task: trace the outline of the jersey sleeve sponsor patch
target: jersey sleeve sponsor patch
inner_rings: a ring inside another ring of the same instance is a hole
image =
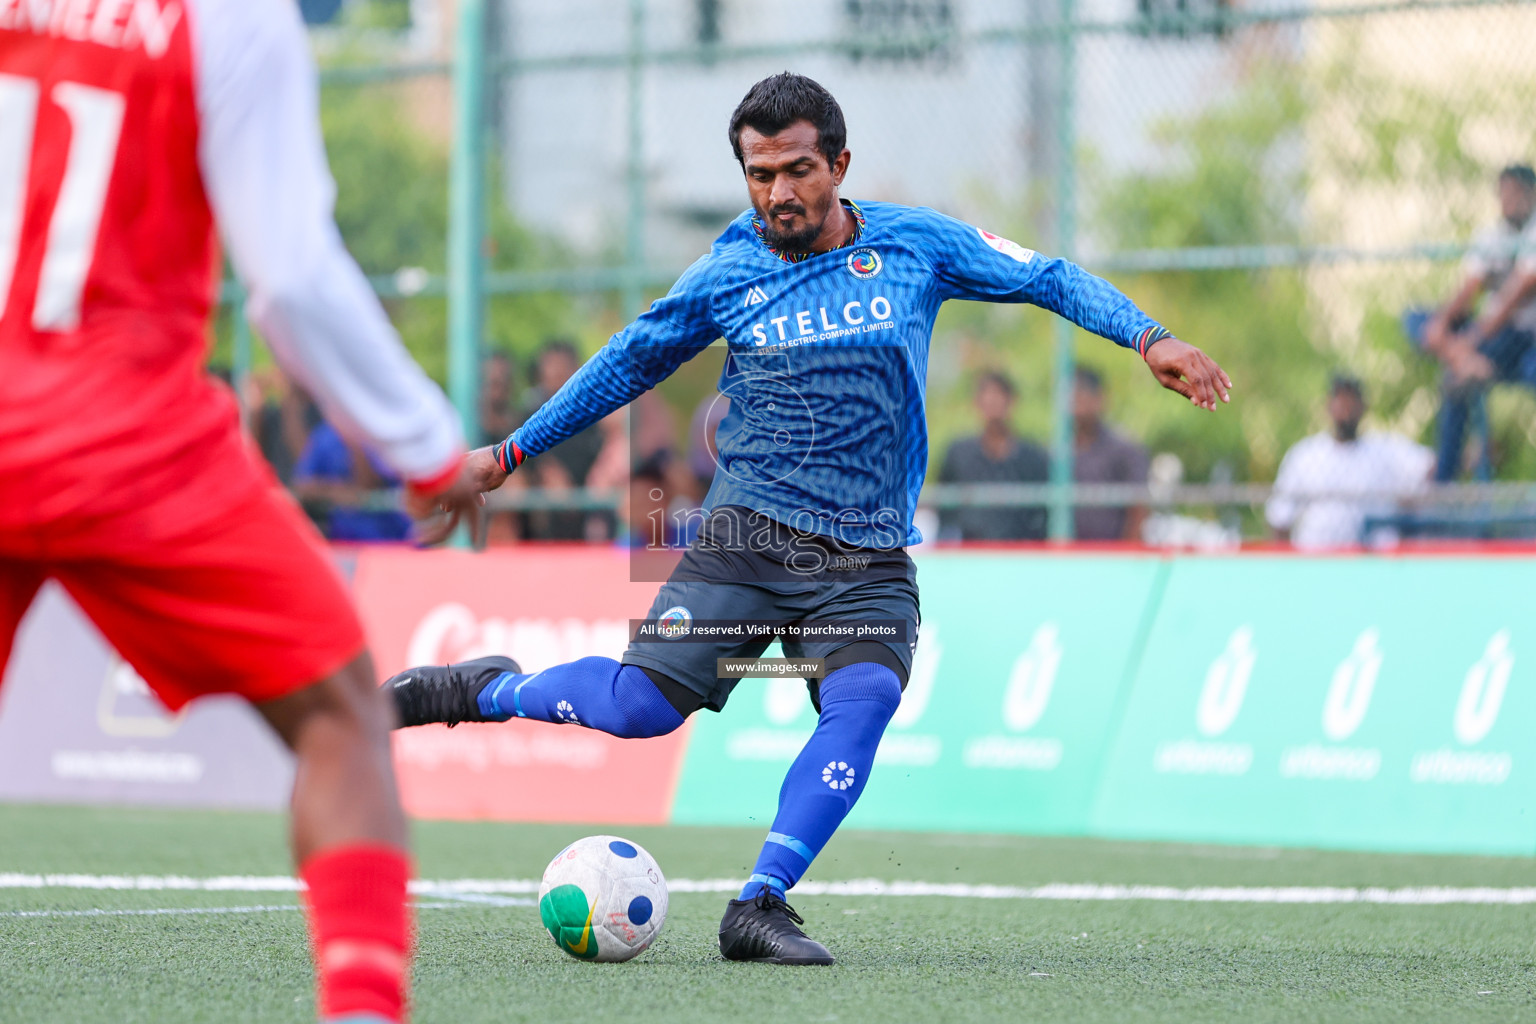
[[[1012,241],[994,234],[982,229],[977,229],[980,237],[987,246],[1021,263],[1029,263],[1036,255],[1035,251],[1022,246]]]

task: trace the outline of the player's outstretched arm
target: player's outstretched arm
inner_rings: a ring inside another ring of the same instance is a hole
[[[1216,362],[1198,348],[1172,336],[1154,342],[1146,351],[1145,358],[1149,368],[1161,385],[1188,398],[1194,405],[1212,411],[1216,410],[1218,398],[1222,403],[1230,402],[1229,391],[1233,386],[1229,377]]]
[[[721,269],[708,254],[694,263],[663,297],[613,337],[506,439],[492,447],[472,453],[469,460],[487,490],[495,488],[527,458],[536,457],[625,406],[675,372],[679,366],[709,346],[721,334],[710,313],[712,289]]]
[[[250,294],[249,310],[281,366],[313,396],[330,422],[348,438],[371,448],[410,484],[414,507],[432,499],[472,514],[479,505],[459,480],[464,442],[458,418],[442,392],[409,357],[364,276],[345,248],[332,216],[333,187],[320,134],[316,74],[297,10],[290,4],[250,4],[229,0],[215,6],[210,2],[202,17],[197,85],[200,114],[199,163],[207,193],[236,270]]]
[[[476,449],[463,458],[453,488],[436,498],[424,497],[408,502],[407,510],[419,520],[415,540],[426,545],[440,543],[450,535],[464,513],[469,513],[472,535],[483,526],[484,494],[499,488],[526,458],[548,449],[623,406],[675,370],[680,363],[708,346],[714,325],[679,333],[674,324],[652,308],[582,367],[512,435],[494,445]],[[658,331],[671,344],[658,344]],[[637,338],[652,341],[636,349]]]
[[[932,211],[917,214],[917,227],[930,232],[941,297],[1000,302],[1026,302],[1047,309],[1092,332],[1143,355],[1160,384],[1187,397],[1196,406],[1214,411],[1218,402],[1228,402],[1232,382],[1225,372],[1200,349],[1179,340],[1141,310],[1113,284],[1066,260],[1047,257],[1008,240]]]

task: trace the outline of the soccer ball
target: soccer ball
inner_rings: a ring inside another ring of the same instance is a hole
[[[602,962],[627,961],[645,950],[663,929],[668,905],[668,889],[664,878],[654,859],[639,845],[612,835],[584,837],[568,846],[555,857],[544,872],[538,903],[542,922],[560,949],[579,960]]]

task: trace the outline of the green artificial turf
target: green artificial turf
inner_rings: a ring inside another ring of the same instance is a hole
[[[833,968],[778,968],[721,962],[713,938],[725,895],[674,893],[665,932],[652,949],[629,964],[597,965],[569,960],[546,938],[533,907],[454,904],[420,910],[415,1020],[423,1024],[516,1021],[960,1021],[1519,1021],[1536,1019],[1536,907],[1307,905],[997,900],[944,897],[801,896],[793,902],[841,961]],[[303,918],[294,910],[182,915],[0,917],[0,1021],[298,1021],[313,1019]],[[1141,883],[1173,885],[1526,886],[1536,881],[1536,862],[1513,859],[1394,856],[948,834],[850,833],[835,838],[808,876],[822,881],[859,878],[1028,885],[1056,882]],[[271,815],[0,806],[0,871],[211,876],[288,874],[282,819]],[[645,845],[672,878],[739,877],[747,872],[761,837],[755,830],[417,823],[415,834],[422,878],[536,878],[551,855],[579,835],[614,830]],[[0,888],[0,912],[293,907],[293,894]]]

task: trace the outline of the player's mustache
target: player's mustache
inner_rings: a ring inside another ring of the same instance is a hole
[[[785,204],[778,206],[770,207],[769,213],[771,217],[775,217],[785,214],[799,215],[803,216],[806,212],[804,207],[798,204]]]

